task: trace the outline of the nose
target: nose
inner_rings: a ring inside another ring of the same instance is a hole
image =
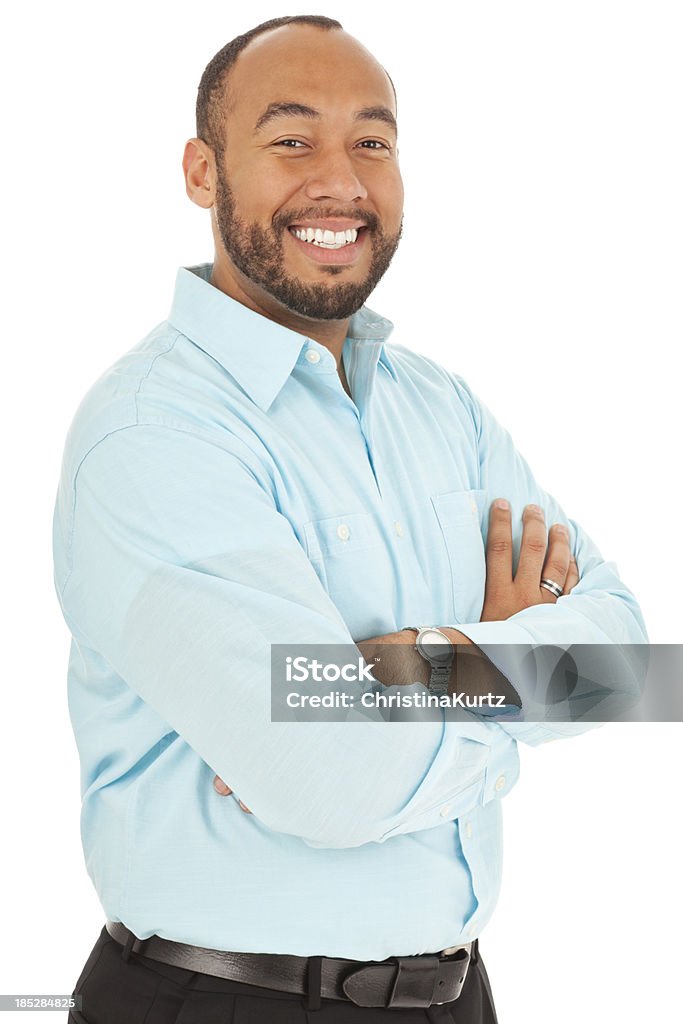
[[[339,149],[334,151],[321,152],[311,170],[305,189],[308,198],[315,200],[325,199],[336,200],[340,202],[351,202],[357,199],[366,199],[368,195],[367,190],[356,174],[351,156],[344,150]]]

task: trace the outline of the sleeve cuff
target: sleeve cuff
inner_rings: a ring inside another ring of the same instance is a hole
[[[521,701],[521,712],[516,704],[500,710],[492,709],[490,713],[484,712],[488,719],[523,720],[524,712],[528,713],[532,698],[534,673],[533,662],[530,658],[534,643],[532,636],[525,628],[509,620],[450,625],[450,627],[466,635],[486,656],[506,678],[518,693]]]
[[[598,727],[602,723],[594,721],[580,722],[546,722],[547,708],[545,704],[539,704],[536,697],[538,665],[533,650],[539,646],[525,628],[509,620],[460,624],[449,627],[458,630],[475,644],[508,680],[517,692],[521,700],[521,710],[515,705],[485,716],[494,721],[514,739],[533,746],[550,740],[574,736]],[[558,657],[561,649],[556,644],[548,649],[547,657],[551,660]],[[549,665],[543,666],[547,672]]]

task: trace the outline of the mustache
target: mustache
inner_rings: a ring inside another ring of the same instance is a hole
[[[275,215],[272,221],[273,226],[277,231],[286,230],[293,222],[319,219],[347,219],[361,221],[367,228],[377,231],[381,230],[380,218],[374,213],[357,209],[344,210],[317,207],[313,208],[302,208]]]

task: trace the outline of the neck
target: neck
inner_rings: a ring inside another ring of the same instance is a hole
[[[306,317],[291,310],[279,303],[259,286],[245,277],[233,266],[220,259],[217,253],[209,283],[255,312],[300,334],[319,342],[331,352],[340,369],[344,342],[347,335],[350,318],[342,320],[317,320]]]

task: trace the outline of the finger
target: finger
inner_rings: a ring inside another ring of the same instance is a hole
[[[557,584],[564,593],[566,589],[566,581],[570,563],[571,553],[569,543],[569,533],[567,527],[563,524],[552,524],[549,533],[549,540],[547,553],[540,579],[548,579]],[[541,587],[542,599],[547,603],[554,603],[558,598],[544,587]]]
[[[517,572],[515,576],[515,584],[519,584],[532,590],[536,589],[540,586],[541,572],[546,557],[547,547],[547,533],[544,514],[540,506],[531,504],[526,506],[523,512],[523,528]]]
[[[506,499],[498,498],[491,505],[489,515],[489,521],[486,551],[486,586],[488,591],[492,592],[499,588],[509,586],[512,582],[512,535],[510,506]]]
[[[566,580],[565,582],[564,593],[567,594],[574,588],[579,581],[580,578],[577,564],[573,554],[570,559],[570,564]]]
[[[240,807],[245,813],[249,813],[250,815],[252,813],[248,807],[240,800],[238,798],[238,802]]]
[[[214,789],[221,795],[228,795],[232,793],[231,788],[225,784],[221,778],[217,774],[213,781]]]

